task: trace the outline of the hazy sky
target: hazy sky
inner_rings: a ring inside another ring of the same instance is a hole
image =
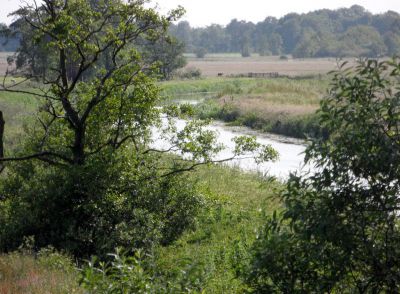
[[[355,4],[361,5],[373,13],[380,13],[389,10],[400,12],[400,0],[277,0],[273,1],[265,0],[153,0],[152,3],[158,3],[162,12],[165,12],[180,5],[186,8],[187,13],[184,19],[189,21],[194,26],[204,26],[214,23],[226,25],[233,18],[255,22],[264,20],[266,16],[271,16],[280,17],[291,12],[303,13],[318,9],[326,8],[333,9],[341,7],[349,7]],[[9,13],[18,8],[22,0],[0,0],[0,22],[8,23],[12,20],[6,17]]]

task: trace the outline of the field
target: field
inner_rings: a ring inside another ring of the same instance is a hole
[[[331,58],[305,59],[296,59],[280,60],[280,56],[269,56],[265,57],[256,55],[245,59],[238,54],[211,54],[202,59],[199,59],[192,55],[187,55],[188,61],[187,68],[193,67],[201,70],[203,76],[208,77],[216,77],[219,73],[223,73],[225,76],[229,75],[246,74],[251,72],[256,73],[265,73],[276,72],[281,75],[295,76],[310,75],[325,74],[333,70],[337,69],[338,63],[337,59]]]

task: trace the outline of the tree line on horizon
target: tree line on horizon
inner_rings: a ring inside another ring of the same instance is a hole
[[[170,33],[186,45],[186,52],[195,53],[198,57],[202,57],[207,53],[233,53],[240,52],[244,58],[256,52],[262,56],[290,54],[295,58],[314,57],[343,57],[347,56],[362,57],[370,57],[391,56],[400,54],[400,14],[392,10],[381,14],[373,14],[360,5],[354,5],[349,8],[342,8],[335,10],[323,9],[304,14],[291,13],[280,18],[268,17],[263,21],[256,23],[234,19],[226,26],[215,24],[198,28],[192,27],[188,21],[182,21],[177,24],[171,24]]]

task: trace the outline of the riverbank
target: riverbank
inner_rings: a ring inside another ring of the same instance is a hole
[[[320,127],[316,113],[321,99],[325,96],[329,83],[328,77],[314,76],[316,77],[290,78],[254,79],[246,78],[212,78],[189,81],[172,81],[161,84],[163,96],[171,100],[202,101],[194,106],[196,116],[203,119],[209,118],[223,121],[235,126],[245,126],[266,132],[303,139],[310,137],[319,137],[324,135],[324,130]]]

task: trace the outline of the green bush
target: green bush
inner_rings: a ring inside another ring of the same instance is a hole
[[[204,279],[207,275],[206,268],[193,262],[189,263],[185,270],[180,270],[176,272],[162,273],[158,271],[153,262],[154,257],[148,255],[144,255],[142,251],[136,251],[134,255],[128,255],[117,248],[116,254],[109,254],[112,259],[110,263],[98,262],[95,258],[82,269],[81,276],[81,285],[90,293],[182,293],[196,293],[201,292]]]
[[[149,248],[160,243],[167,244],[175,240],[186,229],[194,224],[197,212],[202,205],[202,196],[196,189],[195,184],[178,175],[160,178],[157,176],[158,170],[150,167],[158,163],[152,158],[141,158],[138,162],[128,152],[122,156],[99,157],[80,167],[56,167],[34,162],[16,163],[9,166],[8,176],[0,181],[3,198],[0,202],[0,251],[9,251],[18,247],[25,236],[33,236],[37,249],[51,245],[58,249],[63,249],[77,256],[89,256],[94,253],[103,256],[117,246],[128,248]]]
[[[203,47],[198,47],[200,48],[196,48],[194,54],[195,52],[196,57],[199,58],[204,58],[207,53],[207,49]]]
[[[306,151],[306,161],[319,169],[314,174],[292,175],[282,196],[285,207],[280,217],[274,215],[267,223],[253,248],[253,259],[249,270],[248,281],[254,292],[261,293],[275,292],[284,293],[398,293],[400,289],[400,232],[399,228],[400,202],[400,155],[399,132],[400,94],[398,87],[400,71],[400,60],[379,62],[375,60],[362,61],[355,69],[336,72],[329,94],[322,102],[319,114],[319,123],[330,135],[315,139]]]
[[[193,67],[188,67],[184,69],[179,71],[175,74],[176,77],[180,79],[200,79],[202,74],[200,69]]]

